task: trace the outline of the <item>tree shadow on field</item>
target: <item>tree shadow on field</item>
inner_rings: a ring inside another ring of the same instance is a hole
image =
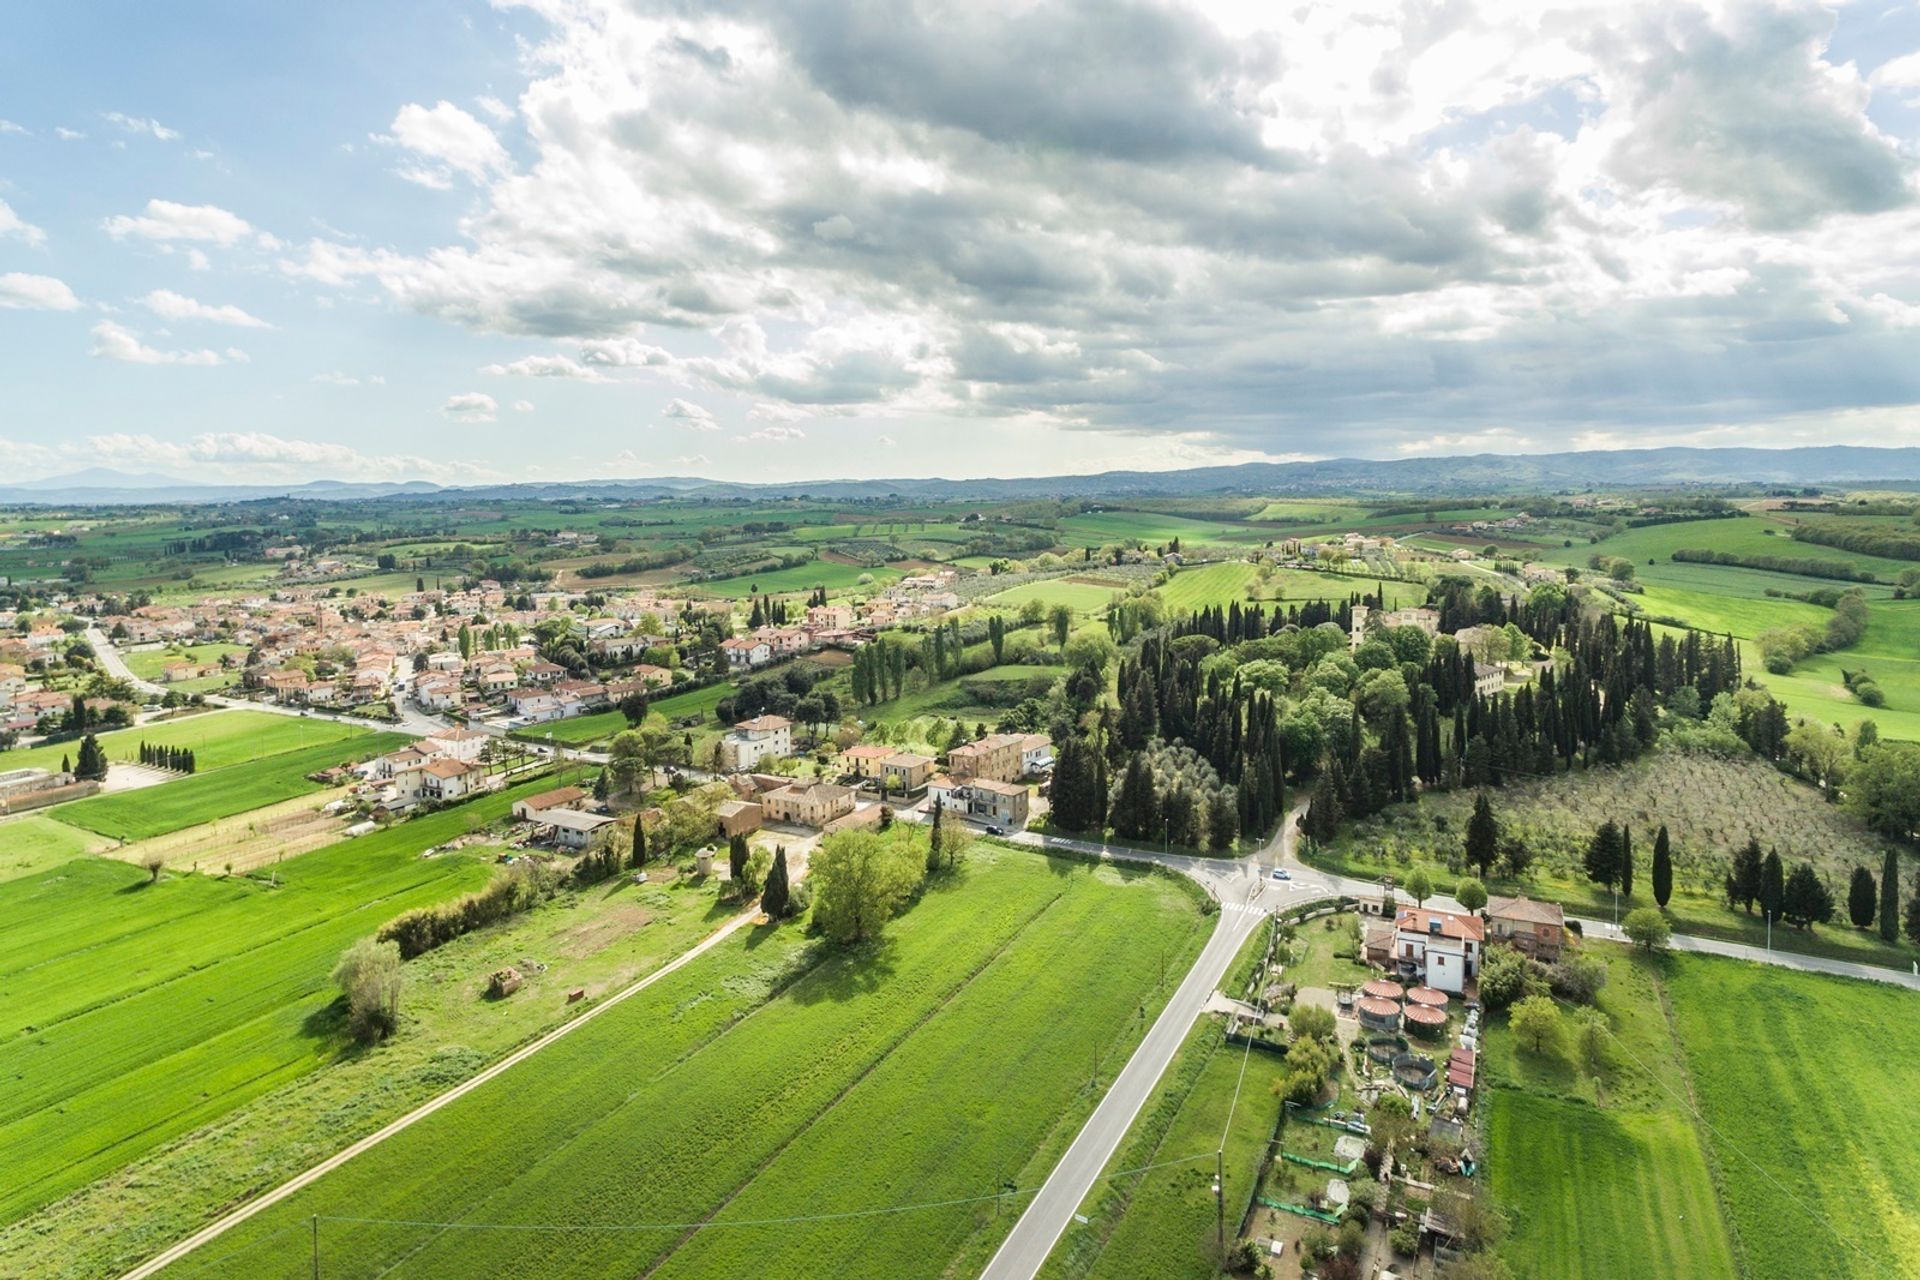
[[[894,974],[897,967],[897,947],[891,938],[884,936],[835,950],[827,961],[789,991],[789,998],[802,1005],[830,1002],[843,1002],[864,997],[881,989]]]

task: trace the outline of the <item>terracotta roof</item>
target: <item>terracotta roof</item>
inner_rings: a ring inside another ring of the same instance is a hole
[[[1536,924],[1547,924],[1564,927],[1564,911],[1559,904],[1541,902],[1523,896],[1508,898],[1493,898],[1486,905],[1487,916]]]
[[[772,732],[791,727],[792,722],[785,717],[774,715],[764,715],[736,723],[735,728],[748,731]]]
[[[567,786],[525,797],[520,803],[528,810],[535,811],[568,805],[584,798],[587,794],[582,788]]]
[[[1396,915],[1396,923],[1400,932],[1478,941],[1484,938],[1484,924],[1478,917],[1418,908],[1405,908]],[[1436,922],[1440,926],[1437,930],[1433,927]]]

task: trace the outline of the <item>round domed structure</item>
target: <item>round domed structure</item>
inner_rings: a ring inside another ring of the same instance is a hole
[[[1437,1035],[1446,1025],[1447,1017],[1443,1010],[1420,1004],[1408,1004],[1404,1010],[1405,1025],[1412,1034],[1427,1036]]]
[[[1406,999],[1415,1004],[1444,1009],[1449,1005],[1449,996],[1444,991],[1426,986],[1417,986],[1408,991]]]
[[[1404,998],[1405,990],[1400,983],[1386,979],[1375,979],[1364,984],[1361,990],[1365,997],[1382,1000],[1399,1001]]]
[[[1387,1033],[1398,1032],[1400,1023],[1400,1005],[1389,999],[1367,998],[1356,1002],[1356,1010],[1362,1026],[1371,1031]]]

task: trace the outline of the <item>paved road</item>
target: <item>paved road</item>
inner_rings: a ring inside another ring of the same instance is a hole
[[[1756,946],[1694,935],[1675,934],[1668,945],[1674,950],[1733,958],[1806,972],[1834,975],[1897,985],[1920,991],[1920,974],[1884,967]],[[1625,936],[1608,921],[1578,919],[1585,937],[1626,941]]]
[[[1201,882],[1221,904],[1215,931],[1147,1034],[983,1272],[981,1280],[1028,1280],[1035,1275],[1107,1164],[1247,939],[1273,909],[1310,899],[1266,878],[1261,862],[1287,857],[1295,838],[1297,809],[1282,825],[1281,834],[1258,859],[1236,860],[1196,858],[1025,833],[1012,837],[1016,843],[1067,848],[1105,858],[1149,862],[1183,871]]]

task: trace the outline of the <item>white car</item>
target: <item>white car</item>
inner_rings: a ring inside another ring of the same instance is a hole
[[[1274,867],[1271,872],[1271,879],[1278,881],[1287,881],[1291,880],[1291,872],[1287,869],[1283,867]]]

